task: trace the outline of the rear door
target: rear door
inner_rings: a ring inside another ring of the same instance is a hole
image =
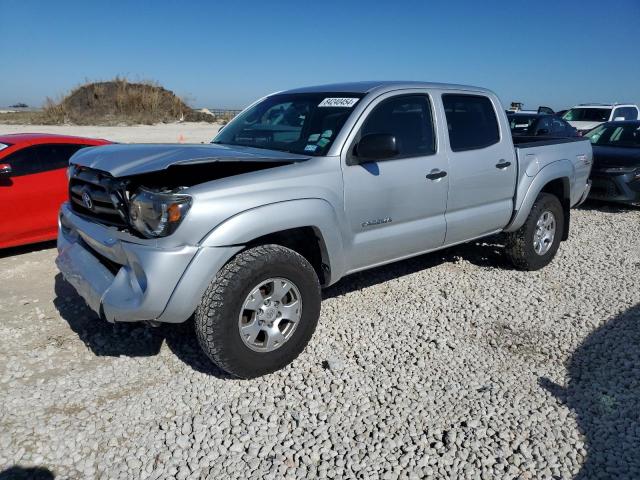
[[[505,121],[499,123],[497,113],[499,106],[496,100],[483,95],[452,92],[443,94],[442,99],[448,134],[449,192],[446,213],[447,230],[445,244],[451,244],[475,238],[498,230],[506,226],[512,216],[517,169],[514,146],[510,140],[510,131]]]
[[[10,215],[11,221],[0,223],[0,245],[5,246],[49,240],[56,238],[57,224],[57,214],[60,204],[67,198],[67,187],[66,170],[70,156],[85,145],[53,144],[29,146],[11,154],[1,161],[12,166],[12,175],[8,178],[4,178],[0,184],[0,202],[4,205],[11,205]]]
[[[350,233],[349,272],[408,256],[441,246],[444,240],[446,226],[444,217],[449,181],[447,175],[447,156],[436,137],[437,121],[431,97],[426,93],[392,93],[386,94],[373,101],[356,124],[346,143],[347,152],[343,151],[343,169],[345,212]],[[376,134],[391,134],[396,137],[399,153],[394,158],[351,165],[350,158],[357,154],[356,144],[363,135]]]

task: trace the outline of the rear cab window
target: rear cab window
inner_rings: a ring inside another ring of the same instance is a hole
[[[500,142],[499,125],[494,107],[490,99],[484,95],[464,94],[443,94],[442,99],[446,118],[449,137],[450,147],[453,152],[458,152],[485,148]]]

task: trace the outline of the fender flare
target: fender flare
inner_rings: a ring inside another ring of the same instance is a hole
[[[318,198],[307,198],[278,202],[264,205],[241,212],[227,219],[218,225],[206,235],[199,244],[204,247],[222,247],[244,245],[259,237],[285,230],[303,227],[312,227],[320,241],[320,247],[324,263],[329,267],[330,277],[326,285],[334,283],[342,276],[346,268],[345,261],[343,243],[338,217],[333,207],[328,201]]]
[[[518,195],[516,195],[516,209],[511,221],[504,230],[506,232],[512,232],[518,230],[525,222],[537,197],[546,185],[551,182],[559,179],[563,180],[565,192],[565,198],[570,199],[571,182],[574,177],[574,165],[568,160],[561,160],[547,165],[540,170],[530,182],[520,202],[518,202]],[[524,185],[519,185],[518,190],[524,187]],[[568,227],[568,217],[566,222]]]

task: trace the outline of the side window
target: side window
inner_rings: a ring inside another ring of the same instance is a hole
[[[619,107],[614,110],[612,120],[615,120],[615,118],[622,117],[626,120],[638,120],[638,112],[636,108],[630,107]]]
[[[36,156],[34,147],[28,147],[17,151],[9,155],[3,159],[3,163],[9,164],[11,166],[12,170],[11,176],[19,176],[29,174],[33,168],[33,166],[36,162]]]
[[[39,173],[43,172],[67,167],[69,159],[74,153],[86,145],[60,145],[53,144],[49,145],[38,145],[25,148],[13,153],[2,161],[11,165],[12,169],[12,176],[20,176]]]
[[[552,128],[550,119],[547,117],[541,117],[539,121],[537,127],[536,125],[536,130],[535,134],[540,134],[545,133],[540,131],[545,130],[547,134],[551,132],[551,128]]]
[[[552,132],[555,133],[564,133],[568,129],[568,125],[562,120],[556,117],[555,116],[552,120]]]
[[[450,144],[452,151],[456,152],[484,148],[499,142],[500,138],[497,118],[492,104],[488,97],[463,94],[444,94],[442,97],[446,115]]]
[[[48,171],[68,167],[70,157],[80,149],[87,146],[85,145],[71,144],[49,144],[47,145],[40,145],[33,147],[37,150],[37,155],[40,171]]]
[[[397,158],[401,158],[413,156],[421,156],[434,154],[436,150],[431,104],[428,96],[420,94],[393,97],[380,102],[367,117],[359,133],[359,138],[369,134],[390,134],[395,136],[399,153]]]

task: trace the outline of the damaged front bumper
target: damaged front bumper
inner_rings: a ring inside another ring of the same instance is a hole
[[[57,265],[64,277],[100,317],[110,322],[139,321],[154,320],[162,322],[177,323],[187,320],[195,310],[204,291],[219,269],[238,251],[241,247],[201,247],[197,245],[187,245],[175,247],[161,247],[156,240],[138,239],[101,224],[88,221],[73,212],[68,203],[61,206],[59,221]]]

